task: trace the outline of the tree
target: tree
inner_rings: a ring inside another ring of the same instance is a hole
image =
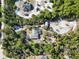
[[[79,11],[78,10],[79,4],[78,6],[79,2],[78,4],[79,1],[77,0],[56,0],[55,2],[54,0],[54,4],[53,8],[54,6],[54,11],[53,15],[56,14],[54,15],[59,15],[61,17],[69,17],[67,18],[76,17],[74,18],[78,17],[78,14],[77,14]],[[76,8],[76,6],[77,6],[77,7]]]

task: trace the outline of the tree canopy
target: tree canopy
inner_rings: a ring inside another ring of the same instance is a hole
[[[79,0],[49,0],[53,3],[52,10],[53,8],[53,12],[49,12],[48,10],[43,11],[42,10],[38,16],[33,15],[31,19],[25,19],[21,17],[16,15],[15,12],[16,8],[15,4],[15,0],[5,0],[5,7],[4,11],[5,15],[5,19],[1,19],[0,22],[4,22],[6,25],[4,29],[5,30],[1,30],[6,34],[6,38],[3,39],[3,44],[4,54],[8,57],[16,59],[19,59],[24,56],[25,57],[32,55],[40,55],[41,52],[40,51],[44,52],[48,54],[50,54],[53,59],[64,59],[63,55],[67,55],[72,57],[72,59],[78,59],[79,57],[79,31],[78,29],[77,33],[69,33],[63,36],[58,35],[54,35],[56,38],[56,42],[54,43],[41,44],[37,44],[32,41],[31,41],[28,43],[26,39],[26,36],[24,31],[16,32],[15,31],[13,28],[14,25],[18,25],[22,26],[27,24],[36,25],[42,23],[44,23],[45,19],[50,20],[53,18],[58,16],[62,18],[71,18],[76,19],[74,18],[79,18]]]

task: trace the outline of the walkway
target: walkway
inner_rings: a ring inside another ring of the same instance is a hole
[[[9,59],[11,58],[7,58],[3,53],[2,45],[0,43],[0,59]]]

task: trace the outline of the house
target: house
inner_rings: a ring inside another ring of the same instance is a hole
[[[34,39],[36,38],[37,40],[39,36],[38,31],[37,29],[32,29],[32,34],[31,38],[35,38]]]
[[[40,39],[40,36],[42,33],[41,29],[37,28],[33,28],[33,29],[29,31],[28,29],[27,32],[27,37],[26,35],[27,39]]]

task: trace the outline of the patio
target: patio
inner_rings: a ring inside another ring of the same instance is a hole
[[[50,23],[50,27],[52,27],[54,32],[58,34],[64,34],[70,31],[75,31],[75,30],[77,26],[77,22],[76,21],[72,21],[70,22],[65,20],[61,20],[57,22],[52,22]]]

